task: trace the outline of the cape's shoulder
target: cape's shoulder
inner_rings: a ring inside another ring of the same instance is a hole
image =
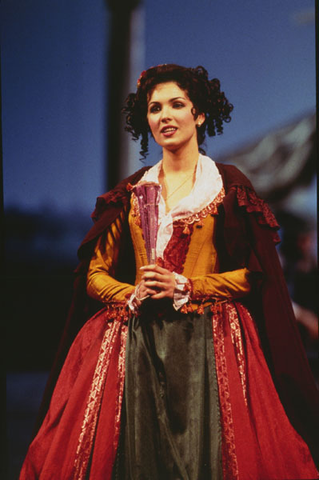
[[[98,197],[97,199],[95,208],[91,216],[94,221],[94,223],[84,238],[78,250],[78,256],[81,260],[86,257],[87,258],[91,257],[96,240],[120,214],[129,202],[131,193],[131,186],[137,183],[144,173],[149,167],[144,167],[123,180],[110,191]]]
[[[224,203],[225,207],[229,209],[232,202],[231,198],[229,198],[229,202],[227,202],[227,192],[229,197],[234,196],[238,206],[245,210],[250,214],[254,214],[259,224],[268,227],[273,230],[273,238],[275,243],[279,243],[280,239],[277,233],[279,226],[275,217],[268,204],[257,195],[250,181],[236,166],[216,163],[222,177],[224,186],[226,193],[226,197]]]
[[[143,175],[150,167],[143,167],[128,177],[123,180],[119,183],[111,190],[106,193],[101,195],[97,198],[95,208],[91,216],[94,221],[98,220],[109,205],[114,204],[112,205],[119,204],[126,205],[130,196],[130,186],[138,182]]]
[[[226,191],[232,187],[241,186],[249,188],[252,190],[254,190],[253,186],[250,181],[236,166],[232,165],[224,164],[216,162],[216,165],[222,177],[223,181],[224,187]]]

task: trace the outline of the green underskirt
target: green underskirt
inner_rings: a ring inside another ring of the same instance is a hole
[[[203,480],[207,479],[222,480],[221,439],[220,415],[212,333],[211,315],[208,307],[201,316],[195,313],[183,314],[163,305],[160,314],[156,314],[150,301],[140,316],[133,317],[129,324],[129,328],[126,351],[126,367],[120,438],[116,461],[113,470],[113,479],[130,480]]]

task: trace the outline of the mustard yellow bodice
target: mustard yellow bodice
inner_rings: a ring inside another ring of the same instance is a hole
[[[181,274],[190,279],[193,287],[192,294],[194,298],[201,296],[239,298],[248,294],[250,290],[249,271],[245,268],[229,272],[219,273],[217,255],[214,243],[214,236],[216,219],[215,215],[208,214],[197,221],[189,223],[185,221],[176,221],[173,225],[173,234],[164,252],[164,258],[157,261],[164,267]],[[89,267],[87,281],[87,292],[94,298],[106,303],[110,301],[122,301],[128,298],[134,290],[135,286],[120,282],[113,277],[119,252],[118,246],[121,233],[123,229],[123,222],[127,221],[124,211],[110,227],[106,237],[101,237],[97,243],[94,254]],[[140,267],[147,264],[147,258],[144,240],[138,216],[132,207],[129,213],[128,218],[131,236],[134,248],[136,264],[136,272],[135,285],[141,280],[141,274]]]
[[[179,266],[179,273],[188,278],[195,276],[210,274],[217,271],[217,257],[213,242],[214,229],[215,223],[215,217],[209,215],[201,221],[201,225],[194,225],[186,227],[190,230],[188,234],[183,233],[185,227],[183,224],[179,225],[179,221],[174,223],[173,236],[168,245],[165,254],[169,252],[170,248],[174,249],[174,245],[179,246],[171,254],[179,258],[182,256],[184,261]],[[129,219],[130,230],[135,253],[136,267],[136,284],[141,280],[140,267],[147,264],[147,256],[141,227],[139,225],[139,221],[130,210]],[[185,255],[181,255],[181,248],[183,252]],[[190,236],[187,239],[186,235]]]

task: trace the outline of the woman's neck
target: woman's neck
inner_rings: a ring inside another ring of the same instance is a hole
[[[163,155],[162,168],[166,175],[169,174],[179,173],[194,170],[195,167],[198,161],[199,155],[198,148],[196,145],[196,148],[190,149],[188,147],[187,151],[182,151],[174,152],[166,150],[163,151]]]
[[[163,152],[163,159],[159,176],[159,181],[162,186],[162,193],[166,206],[166,213],[184,198],[189,195],[194,185],[196,168],[199,157],[198,146],[196,150],[186,149],[188,150],[178,153],[165,150]]]

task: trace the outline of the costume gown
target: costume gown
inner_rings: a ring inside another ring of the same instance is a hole
[[[163,198],[160,205],[160,223],[157,254],[160,265],[191,281],[191,290],[184,289],[183,282],[174,300],[145,301],[139,312],[131,312],[126,303],[136,287],[115,280],[114,273],[119,253],[118,245],[127,216],[124,211],[98,240],[89,268],[87,284],[88,293],[105,304],[105,308],[87,322],[74,341],[56,386],[48,413],[37,436],[31,445],[21,473],[21,480],[117,479],[231,480],[306,479],[317,478],[317,472],[307,446],[291,425],[280,402],[262,351],[255,322],[246,305],[256,287],[254,274],[245,268],[220,273],[214,240],[218,207],[225,195],[222,182],[214,163],[206,157],[200,156],[194,188],[190,195],[166,214]],[[133,192],[128,218],[136,263],[136,285],[141,279],[140,266],[148,264],[136,198]],[[142,180],[157,181],[160,165],[156,165],[144,175]]]

